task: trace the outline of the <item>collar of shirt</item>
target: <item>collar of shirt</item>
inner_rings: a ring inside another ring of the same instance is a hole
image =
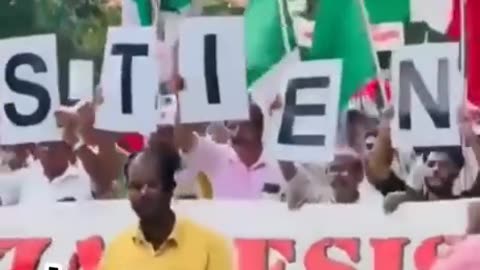
[[[159,256],[166,250],[171,247],[177,247],[180,242],[180,232],[183,224],[183,220],[177,220],[174,226],[172,231],[165,241],[160,246],[156,251],[153,247],[146,239],[144,234],[139,225],[136,228],[132,237],[132,241],[133,241],[135,245],[145,248],[150,249],[155,256]]]
[[[255,163],[248,167],[247,168],[248,170],[253,171],[261,169],[266,167],[267,165],[265,151],[263,151],[258,159]],[[245,165],[246,168],[246,166],[240,159],[233,147],[229,147],[232,149],[232,152],[229,158],[229,162],[232,163],[241,163]]]
[[[81,176],[80,169],[75,165],[70,165],[65,171],[63,174],[53,179],[50,183],[53,184],[59,184],[63,182],[67,179],[68,179]]]

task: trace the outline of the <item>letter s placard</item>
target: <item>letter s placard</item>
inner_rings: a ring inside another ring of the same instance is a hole
[[[0,121],[0,143],[9,145],[14,144],[61,140],[61,130],[57,127],[54,112],[60,105],[58,82],[58,70],[56,44],[56,36],[52,34],[15,38],[0,41],[0,94],[1,98]]]

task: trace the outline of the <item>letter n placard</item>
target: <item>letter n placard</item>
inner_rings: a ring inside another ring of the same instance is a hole
[[[457,124],[457,111],[463,97],[463,92],[460,73],[458,69],[458,43],[440,43],[438,44],[426,44],[403,47],[395,52],[392,57],[392,69],[393,103],[395,107],[395,116],[392,122],[392,140],[395,147],[422,147],[459,145],[460,139]]]

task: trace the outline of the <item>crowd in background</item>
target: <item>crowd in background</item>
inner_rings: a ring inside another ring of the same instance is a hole
[[[56,113],[57,122],[63,129],[63,141],[2,147],[2,162],[0,180],[0,199],[3,206],[29,203],[40,204],[45,202],[114,199],[124,198],[137,187],[130,186],[125,176],[125,167],[131,155],[145,148],[156,149],[165,160],[162,170],[171,174],[177,187],[174,194],[176,199],[239,199],[258,200],[263,199],[285,201],[290,209],[296,209],[307,203],[366,203],[382,206],[386,212],[394,211],[402,202],[440,200],[480,196],[480,185],[478,181],[479,137],[474,133],[479,112],[471,108],[461,108],[459,124],[466,146],[458,146],[417,149],[393,149],[390,137],[390,124],[394,110],[390,107],[383,110],[379,117],[372,117],[354,108],[346,111],[346,121],[337,136],[347,138],[337,144],[334,160],[327,164],[303,164],[274,160],[264,148],[263,133],[268,131],[269,114],[252,102],[250,106],[250,119],[246,121],[233,121],[198,124],[181,124],[176,121],[176,104],[161,112],[174,119],[171,124],[159,124],[155,132],[146,137],[138,134],[118,134],[94,129],[95,107],[101,103],[101,97],[92,102],[87,102],[75,107],[64,107]],[[182,83],[171,83],[172,103],[177,104],[175,94],[182,89]],[[282,108],[282,100],[279,96],[270,107],[271,111]],[[178,158],[180,163],[170,162]]]
[[[58,126],[62,128],[63,140],[36,144],[0,146],[0,207],[31,204],[37,207],[50,203],[95,200],[129,199],[142,203],[139,195],[155,192],[155,186],[140,183],[150,176],[141,172],[148,171],[151,161],[155,159],[155,170],[162,179],[161,190],[172,193],[174,200],[270,200],[284,203],[285,207],[293,211],[307,204],[368,204],[375,210],[391,213],[404,203],[480,197],[480,108],[464,103],[459,109],[458,127],[462,138],[462,146],[415,148],[396,148],[392,146],[390,126],[396,109],[390,104],[365,104],[358,95],[353,97],[348,109],[340,112],[334,160],[324,164],[309,164],[278,160],[273,157],[266,147],[272,112],[283,107],[283,99],[280,95],[265,109],[251,99],[248,120],[190,124],[180,124],[178,113],[179,103],[178,94],[186,88],[181,77],[174,75],[160,92],[169,105],[163,109],[155,132],[148,135],[111,133],[94,128],[96,108],[102,104],[101,91],[97,91],[93,101],[81,101],[75,105],[61,107],[55,114]],[[414,44],[430,41],[445,41],[445,37],[435,32],[424,23],[413,23],[405,28],[405,42]],[[475,258],[469,251],[479,248],[476,241],[466,241],[457,250],[466,249],[455,256]],[[388,71],[391,52],[378,52],[380,68]],[[306,13],[312,13],[312,1],[306,1]],[[480,232],[478,223],[469,228],[470,232]],[[369,85],[367,91],[378,91],[378,85]],[[129,167],[134,160],[137,164],[135,172]],[[246,1],[236,0],[233,4],[241,6]],[[140,214],[143,210],[133,205],[135,211]],[[138,159],[138,153],[148,153]]]

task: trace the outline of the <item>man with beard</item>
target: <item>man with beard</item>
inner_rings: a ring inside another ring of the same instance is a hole
[[[462,192],[458,195],[454,195],[453,188],[455,181],[459,178],[461,171],[465,169],[465,157],[461,146],[435,147],[431,147],[420,149],[416,149],[418,153],[423,153],[424,160],[421,164],[417,164],[410,170],[410,177],[414,177],[421,182],[423,188],[408,184],[405,180],[400,178],[392,171],[391,166],[394,156],[394,149],[392,145],[390,134],[390,122],[393,117],[393,108],[389,108],[382,116],[378,130],[378,136],[373,148],[367,159],[367,164],[366,168],[368,181],[379,191],[385,196],[384,207],[387,212],[394,211],[400,203],[411,201],[419,201],[452,199],[464,197],[475,197],[480,195],[480,174],[475,175],[475,182],[471,188]],[[477,165],[480,160],[480,142],[473,132],[473,126],[474,120],[463,106],[459,113],[459,125],[463,136],[466,142],[471,148],[477,162]]]
[[[455,181],[459,176],[461,171],[465,164],[462,150],[460,146],[447,147],[437,148],[436,151],[432,151],[428,154],[424,163],[423,168],[421,168],[424,179],[424,189],[420,191],[415,190],[406,184],[403,184],[403,191],[399,192],[391,192],[386,197],[384,207],[387,212],[394,211],[401,203],[409,201],[419,201],[442,200],[470,197],[474,197],[480,195],[480,184],[477,177],[475,182],[471,189],[463,191],[458,195],[453,195],[453,188]],[[381,189],[391,185],[402,186],[401,182],[393,183],[388,181],[376,186]]]
[[[138,269],[146,270],[163,269],[216,270],[233,270],[233,263],[232,249],[223,237],[187,219],[178,217],[171,208],[171,202],[175,186],[174,173],[179,169],[180,159],[177,150],[169,145],[157,145],[156,149],[147,149],[130,158],[125,169],[128,186],[128,196],[132,207],[140,220],[138,225],[128,230],[113,240],[107,248],[103,258],[101,270]]]

